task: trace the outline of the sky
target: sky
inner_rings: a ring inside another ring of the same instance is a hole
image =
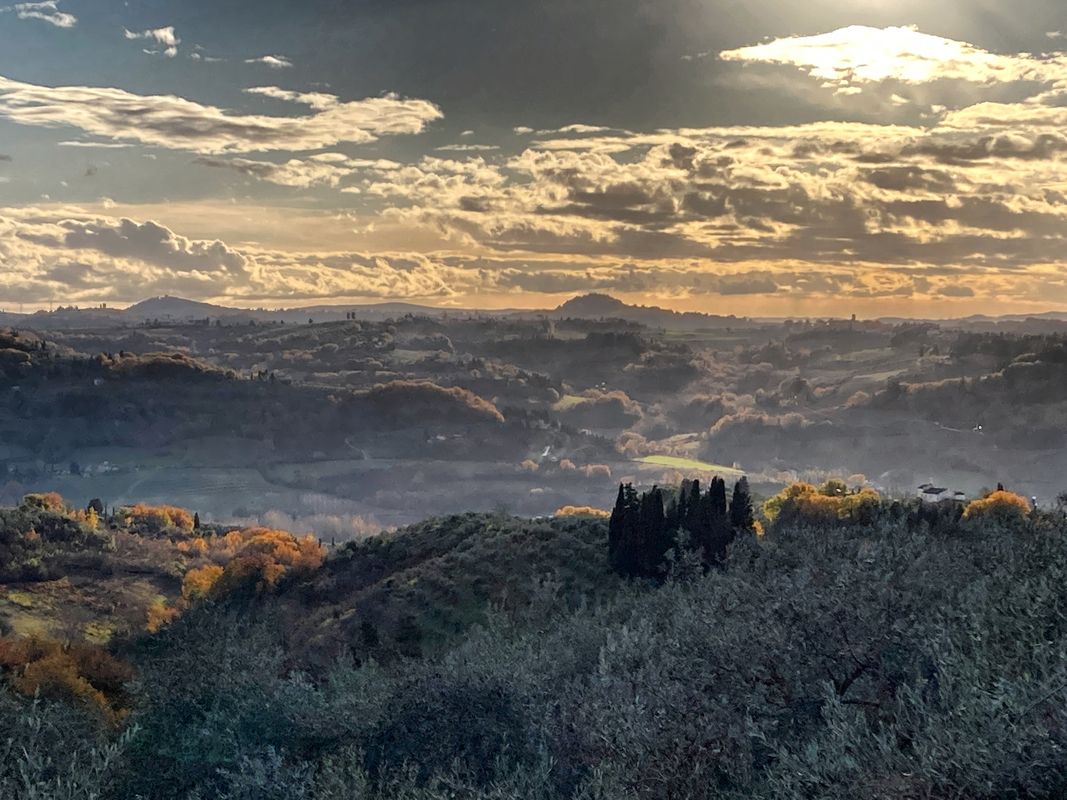
[[[0,309],[27,310],[53,305],[122,305],[165,294],[256,308],[396,300],[457,307],[551,307],[576,294],[602,291],[632,302],[714,313],[762,316],[951,316],[1067,310],[1067,8],[1061,0],[805,0],[302,0],[50,0],[3,5],[0,0]]]

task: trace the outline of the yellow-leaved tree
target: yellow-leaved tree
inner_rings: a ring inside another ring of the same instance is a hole
[[[1015,526],[1023,524],[1031,512],[1031,502],[1024,497],[1009,491],[998,490],[983,498],[972,501],[965,509],[963,518],[968,521],[976,521],[987,520],[1004,526]]]

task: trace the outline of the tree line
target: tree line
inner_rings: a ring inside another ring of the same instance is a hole
[[[699,480],[685,481],[676,490],[655,488],[639,494],[631,484],[620,484],[617,500],[609,521],[609,560],[615,572],[628,577],[655,577],[663,575],[669,552],[685,548],[699,555],[706,568],[723,561],[729,546],[739,534],[754,532],[756,525],[752,498],[747,479],[743,477],[735,483],[728,503],[726,480],[716,476],[704,492]]]

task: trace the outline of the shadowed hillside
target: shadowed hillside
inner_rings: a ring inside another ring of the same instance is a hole
[[[0,590],[19,609],[37,602],[37,586],[70,580],[78,553],[108,553],[115,565],[131,562],[113,547],[119,535],[160,546],[158,557],[185,563],[181,589],[148,615],[145,628],[112,638],[108,646],[15,629],[0,639],[0,725],[6,738],[23,745],[0,764],[0,790],[19,797],[55,797],[55,768],[72,776],[61,797],[380,798],[637,798],[685,797],[810,798],[813,786],[847,786],[851,797],[1053,798],[1067,788],[1061,753],[1067,724],[1057,698],[1067,677],[1060,654],[1066,634],[1058,585],[1067,579],[1067,516],[1031,510],[1028,501],[1004,490],[967,504],[885,500],[872,491],[831,482],[819,487],[797,483],[752,512],[736,489],[728,512],[736,538],[710,561],[692,553],[706,499],[714,522],[717,488],[669,487],[629,497],[624,486],[614,514],[577,509],[550,520],[524,520],[501,514],[440,518],[323,556],[316,544],[278,531],[201,528],[181,509],[131,507],[97,520],[94,510],[74,513],[54,497],[37,497],[0,515],[9,558],[40,562],[65,576],[21,575]],[[651,545],[666,520],[685,520],[680,498],[693,497],[697,514],[670,536],[662,565],[649,578],[621,579],[613,548]]]

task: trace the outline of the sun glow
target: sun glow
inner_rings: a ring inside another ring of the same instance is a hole
[[[1053,80],[1067,77],[1067,59],[1058,54],[1046,58],[994,54],[968,43],[923,33],[913,26],[878,28],[859,26],[849,26],[825,34],[784,38],[765,43],[723,52],[721,58],[728,61],[756,62],[797,66],[811,76],[846,91],[857,84],[894,80],[910,84],[921,84],[940,79],[964,80],[978,84],[1019,80]]]

